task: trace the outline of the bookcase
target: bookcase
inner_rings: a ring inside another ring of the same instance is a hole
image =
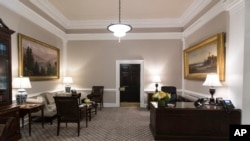
[[[3,22],[0,18],[0,106],[4,106],[12,104],[12,80],[11,61],[11,34],[15,33],[14,32],[14,31],[9,29]]]

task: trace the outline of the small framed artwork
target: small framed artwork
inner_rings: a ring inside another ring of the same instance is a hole
[[[207,74],[210,73],[216,73],[219,75],[220,81],[224,81],[225,79],[225,33],[219,33],[199,43],[184,50],[184,75],[185,79],[200,80],[205,80]]]
[[[59,49],[55,47],[42,42],[32,38],[19,33],[18,36],[18,43],[19,69],[19,76],[25,76],[30,78],[30,80],[42,80],[59,79]]]

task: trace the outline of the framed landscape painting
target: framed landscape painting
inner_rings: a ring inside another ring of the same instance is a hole
[[[184,50],[184,75],[185,79],[201,80],[205,80],[207,74],[210,73],[216,73],[219,75],[220,81],[224,81],[225,79],[225,42],[224,37],[225,39],[225,33],[220,33],[218,34],[213,36],[195,45]]]
[[[25,76],[30,78],[30,80],[42,80],[59,79],[59,49],[55,47],[42,42],[32,38],[19,33],[18,36],[18,41],[19,71],[19,76]]]

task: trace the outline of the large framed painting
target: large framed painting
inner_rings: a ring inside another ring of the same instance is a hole
[[[184,75],[185,79],[200,80],[205,80],[207,74],[210,73],[216,73],[218,74],[221,81],[225,81],[225,33],[219,33],[199,43],[184,50]]]
[[[19,71],[19,76],[25,76],[30,78],[30,80],[35,80],[33,81],[40,80],[44,80],[59,79],[59,53],[59,49],[55,47],[42,42],[27,36],[19,33],[18,36],[18,41]]]

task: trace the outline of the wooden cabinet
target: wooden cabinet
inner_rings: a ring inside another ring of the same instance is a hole
[[[0,109],[0,117],[15,117],[15,119],[13,123],[11,124],[10,131],[8,131],[8,133],[7,140],[10,141],[16,141],[20,139],[21,138],[20,127],[19,111],[20,107],[13,104],[14,105],[1,106]]]
[[[194,106],[193,102],[176,102],[175,107],[158,107],[156,102],[150,102],[150,128],[155,139],[158,140],[162,140],[195,141],[229,141],[229,129],[230,125],[234,124],[239,125],[241,124],[241,109],[235,109],[230,112],[228,112],[220,106],[210,105],[204,105],[203,107],[197,108]]]
[[[7,27],[4,22],[0,18],[0,117],[15,117],[15,119],[13,123],[11,123],[10,131],[8,131],[7,140],[10,141],[15,141],[21,138],[20,128],[19,115],[19,106],[12,104],[12,83],[11,54],[11,36],[14,32]]]
[[[11,61],[11,34],[13,34],[15,32],[11,30],[2,22],[1,18],[0,20],[0,106],[8,105],[12,104],[12,80]]]

